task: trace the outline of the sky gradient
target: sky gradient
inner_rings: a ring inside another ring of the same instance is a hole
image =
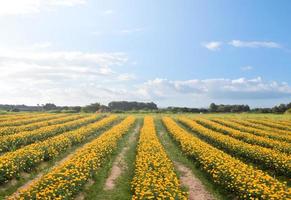
[[[134,1],[124,0],[120,1],[72,0],[0,0],[1,5],[0,10],[0,104],[22,104],[33,105],[51,102],[60,105],[84,105],[95,102],[106,104],[114,100],[154,101],[159,107],[172,106],[207,107],[211,102],[219,103],[244,104],[258,107],[273,106],[277,104],[291,102],[291,1],[284,0],[279,3],[274,1],[231,0],[193,1],[160,1],[148,0]]]

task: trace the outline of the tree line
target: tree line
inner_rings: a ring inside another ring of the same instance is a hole
[[[17,112],[22,111],[39,111],[48,112],[77,113],[82,112],[86,113],[105,112],[112,112],[116,113],[127,112],[145,112],[168,113],[239,113],[243,112],[254,113],[276,113],[278,114],[287,112],[288,109],[291,113],[291,102],[287,104],[283,104],[277,105],[271,108],[251,108],[247,105],[240,104],[242,105],[219,104],[211,103],[208,108],[200,108],[180,107],[176,107],[158,108],[154,102],[118,101],[111,101],[107,106],[99,103],[94,103],[84,106],[57,106],[52,103],[48,103],[40,105],[34,106],[18,105],[14,105],[0,104],[0,110],[5,111]]]
[[[122,101],[113,101],[108,104],[108,106],[100,104],[101,103],[94,103],[84,106],[56,106],[56,105],[52,103],[48,103],[40,105],[34,106],[18,105],[14,105],[0,104],[0,110],[5,111],[17,112],[24,111],[39,111],[50,112],[75,113],[82,112],[86,113],[105,112],[116,112],[137,111],[149,111],[147,112],[158,110],[158,108],[156,104],[152,102],[147,103],[132,101],[134,102]]]

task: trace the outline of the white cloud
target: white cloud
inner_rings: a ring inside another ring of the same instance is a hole
[[[49,51],[43,48],[39,51],[31,50],[9,50],[5,49],[0,51],[0,68],[1,72],[0,77],[0,103],[22,104],[35,105],[38,103],[54,102],[58,105],[84,105],[93,102],[107,103],[113,100],[123,100],[154,101],[163,106],[175,105],[186,106],[200,106],[206,105],[211,102],[228,101],[239,101],[236,103],[246,103],[247,100],[264,102],[271,99],[274,104],[274,99],[291,98],[291,87],[286,83],[281,83],[274,81],[266,81],[259,77],[252,79],[241,78],[237,79],[198,79],[182,80],[154,79],[133,85],[132,82],[128,83],[127,81],[136,80],[136,76],[131,73],[118,73],[118,66],[122,66],[127,65],[132,62],[127,57],[126,53],[92,53],[77,51]]]
[[[246,103],[248,100],[253,101],[265,102],[269,100],[273,104],[283,98],[287,99],[291,97],[291,87],[288,83],[272,81],[266,81],[259,77],[252,79],[241,78],[237,79],[199,79],[181,80],[155,79],[146,81],[142,83],[136,83],[137,79],[135,75],[130,72],[120,72],[119,68],[131,63],[126,54],[121,52],[109,53],[105,53],[74,51],[49,51],[45,48],[43,49],[17,49],[19,50],[0,49],[0,103],[36,105],[38,103],[54,102],[59,105],[84,105],[93,102],[107,103],[113,100],[123,100],[154,101],[163,106],[173,105],[188,106],[197,106],[206,105],[211,102],[228,101],[239,101],[236,103]]]
[[[281,48],[283,47],[279,44],[275,42],[269,41],[245,41],[237,40],[233,40],[228,43],[228,44],[234,47],[238,47],[255,48]]]
[[[253,67],[249,65],[241,67],[241,70],[244,71],[249,71],[253,70]]]
[[[135,74],[118,73],[120,67],[129,63],[127,55],[121,52],[109,53],[105,53],[74,51],[50,51],[43,49],[21,48],[23,49],[0,49],[0,94],[1,98],[0,103],[23,104],[34,105],[38,103],[54,102],[60,105],[70,104],[72,105],[85,104],[98,101],[103,102],[113,98],[124,98],[132,95],[125,95],[124,83],[135,78]]]
[[[121,74],[118,76],[118,80],[124,81],[135,80],[136,78],[136,76],[134,74],[130,73],[123,73],[125,74]]]
[[[10,61],[15,62],[32,63],[40,65],[49,65],[60,66],[81,65],[81,66],[85,65],[89,65],[93,66],[97,65],[102,66],[119,65],[125,63],[128,59],[125,53],[120,52],[114,53],[90,53],[78,51],[27,51],[23,50],[21,51],[4,49],[0,49],[0,62],[6,62]]]
[[[260,77],[252,79],[241,78],[237,79],[205,79],[201,80],[197,79],[181,81],[175,81],[164,79],[158,79],[150,80],[139,86],[139,93],[148,99],[153,99],[157,100],[162,99],[169,99],[174,98],[178,102],[180,101],[178,100],[199,98],[202,99],[238,99],[242,100],[249,99],[271,99],[278,98],[291,97],[291,87],[286,83],[279,83],[274,81],[270,82],[265,81]]]
[[[60,6],[68,6],[70,7],[78,5],[85,4],[87,0],[1,0],[0,3],[0,16],[7,15],[18,15],[33,14],[41,12],[41,10],[51,9],[52,8]]]
[[[206,48],[212,51],[216,51],[221,49],[220,48],[222,44],[222,42],[217,41],[214,41],[210,42],[201,44]]]

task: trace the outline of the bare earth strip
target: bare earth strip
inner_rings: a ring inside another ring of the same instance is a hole
[[[117,156],[112,166],[113,166],[110,172],[110,174],[108,178],[107,178],[104,186],[104,190],[110,190],[114,189],[116,182],[116,181],[121,174],[122,174],[123,170],[127,168],[126,163],[124,158],[129,149],[129,144],[130,144],[136,140],[136,137],[138,132],[140,128],[140,125],[138,125],[133,131],[134,133],[129,136],[128,140],[125,145],[125,146],[122,150]]]
[[[23,185],[17,189],[17,191],[10,197],[18,197],[19,193],[20,190],[28,188],[35,182],[36,182],[45,174],[44,172],[40,172],[34,179],[28,181]],[[52,166],[55,167],[62,164],[63,163],[69,159],[73,156],[73,153],[72,153],[68,155],[59,161],[54,164],[56,165]],[[79,148],[81,148],[80,146]],[[52,169],[54,168],[50,168]]]
[[[42,172],[40,173],[33,179],[28,181],[23,185],[17,189],[17,191],[11,196],[16,197],[19,195],[19,191],[23,189],[25,189],[31,186],[33,183],[38,181],[45,173],[46,172]],[[83,145],[81,145],[81,146],[75,149],[69,154],[67,155],[63,158],[55,163],[52,167],[52,168],[47,169],[50,171],[53,170],[54,167],[57,167],[65,162],[71,158],[77,150],[83,147]],[[89,184],[93,184],[92,181],[93,180],[89,180],[87,184],[87,185]],[[86,188],[86,185],[85,186]]]
[[[184,165],[178,162],[174,162],[175,168],[181,173],[180,178],[181,184],[189,189],[189,200],[213,200],[215,199],[205,188],[200,180],[194,176],[194,175],[190,169]]]
[[[192,170],[180,162],[177,161],[172,158],[175,168],[179,173],[180,175],[179,179],[181,183],[181,185],[187,188],[188,190],[189,196],[189,200],[215,200],[215,199],[211,193],[207,191],[202,182],[193,174]],[[163,137],[166,133],[163,131],[159,131],[159,134]],[[168,141],[164,141],[162,142],[166,145],[165,147],[166,149],[168,144],[169,145]]]
[[[105,191],[109,191],[114,189],[116,185],[116,180],[121,176],[123,172],[127,167],[125,160],[125,157],[129,149],[129,144],[130,144],[136,141],[137,137],[137,134],[140,129],[140,125],[141,126],[138,122],[138,124],[130,135],[124,146],[121,151],[116,157],[113,163],[112,162],[112,167],[110,171],[109,175],[106,180],[104,184],[103,189]],[[85,192],[81,192],[73,199],[76,200],[82,200],[86,199],[86,195]],[[84,188],[87,189],[94,184],[94,180],[90,179],[88,183],[86,184]]]

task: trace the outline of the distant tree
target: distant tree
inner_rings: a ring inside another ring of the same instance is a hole
[[[94,113],[99,110],[101,105],[99,104],[101,103],[95,103],[82,107],[81,111],[82,109],[82,112],[89,113]]]
[[[289,108],[289,109],[285,111],[285,114],[291,114],[291,108]]]
[[[207,113],[208,111],[208,109],[202,108],[197,108],[181,107],[166,107],[168,108],[160,109],[159,112],[177,113]]]
[[[156,104],[152,102],[148,103],[141,102],[137,102],[119,101],[113,101],[108,104],[109,109],[113,111],[125,111],[142,110],[156,110],[158,109]]]
[[[291,103],[287,103],[289,104],[281,104],[277,106],[275,106],[272,108],[272,112],[275,113],[279,113],[277,114],[283,113],[290,108],[291,108]]]
[[[272,109],[270,108],[254,108],[250,110],[251,112],[256,113],[271,113],[272,111]]]
[[[13,108],[9,111],[12,112],[19,112],[21,111],[17,108]]]
[[[234,113],[241,112],[246,112],[250,111],[250,109],[248,105],[232,105],[231,108],[230,112]]]
[[[229,112],[233,113],[246,112],[250,111],[250,107],[247,105],[223,105],[225,104],[216,105],[215,103],[211,103],[209,107],[209,111],[212,112],[226,113]]]
[[[80,106],[74,106],[70,108],[76,112],[76,113],[80,112],[82,107]]]
[[[69,110],[71,108],[68,106],[64,106],[63,105],[62,110]]]
[[[212,112],[217,112],[218,107],[215,103],[211,103],[209,107],[209,111]]]
[[[109,107],[105,105],[101,105],[99,111],[102,112],[110,112],[110,111]]]
[[[51,103],[47,103],[41,107],[46,111],[53,110],[57,109],[57,106],[55,104]]]

